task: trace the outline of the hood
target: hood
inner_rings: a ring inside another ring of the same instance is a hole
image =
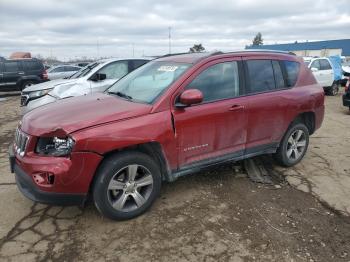
[[[147,114],[151,111],[152,105],[131,102],[114,96],[100,93],[82,96],[64,99],[54,103],[39,107],[25,114],[22,120],[21,129],[26,133],[35,136],[65,135],[81,129],[101,124]]]
[[[22,90],[25,93],[42,90],[54,88],[55,86],[63,84],[73,84],[78,81],[78,77],[77,79],[60,79],[48,81],[30,86]]]
[[[350,66],[342,66],[343,71],[347,73],[350,73]]]

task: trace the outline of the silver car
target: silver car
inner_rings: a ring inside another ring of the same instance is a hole
[[[60,99],[88,94],[98,92],[103,92],[120,78],[137,68],[151,60],[150,58],[133,58],[129,59],[113,59],[101,60],[91,63],[67,79],[58,79],[42,83],[25,88],[22,92],[21,98],[22,114],[23,114],[37,107],[54,102]]]
[[[50,80],[60,79],[69,77],[81,69],[81,67],[69,65],[58,65],[52,67],[47,70],[48,78]]]

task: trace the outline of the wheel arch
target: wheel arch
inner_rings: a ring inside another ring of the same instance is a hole
[[[287,130],[293,125],[297,123],[303,123],[308,129],[310,135],[312,135],[315,131],[315,113],[311,111],[307,111],[309,112],[305,112],[301,113],[295,117],[293,121],[290,124]]]
[[[151,157],[159,166],[163,182],[164,181],[173,181],[174,179],[172,175],[167,161],[161,145],[159,142],[148,142],[146,143],[138,144],[131,146],[115,149],[107,152],[102,155],[103,157],[96,169],[92,180],[89,187],[91,191],[96,178],[96,174],[103,164],[106,161],[111,158],[116,157],[119,153],[127,151],[131,152],[134,151],[143,153]]]

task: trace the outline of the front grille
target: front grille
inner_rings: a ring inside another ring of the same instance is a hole
[[[24,156],[24,155],[29,138],[29,136],[24,133],[18,128],[17,127],[15,134],[15,141],[14,148],[18,155],[19,154],[20,156]]]
[[[23,95],[22,93],[21,98],[21,103],[20,101],[21,105],[21,106],[25,106],[27,104],[29,97],[28,95]]]

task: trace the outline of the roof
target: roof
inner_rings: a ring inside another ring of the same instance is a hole
[[[350,39],[341,39],[339,40],[332,40],[322,41],[293,43],[283,44],[261,45],[256,45],[246,46],[246,49],[269,49],[285,51],[293,51],[310,50],[333,49],[342,49],[342,55],[345,56],[350,56]]]
[[[117,61],[130,60],[145,60],[149,61],[153,59],[152,58],[146,57],[125,57],[121,58],[108,58],[100,59],[96,61],[93,62],[95,62],[104,63]],[[93,63],[92,61],[91,63]]]
[[[210,57],[219,56],[219,58],[223,57],[227,57],[229,55],[240,56],[244,56],[248,54],[251,55],[277,54],[278,54],[291,56],[290,55],[296,56],[295,55],[295,54],[285,51],[267,50],[263,50],[259,49],[261,50],[241,50],[226,52],[217,51],[213,52],[199,52],[191,53],[169,54],[158,58],[157,61],[167,61],[183,63],[189,63],[194,64],[206,58]]]

